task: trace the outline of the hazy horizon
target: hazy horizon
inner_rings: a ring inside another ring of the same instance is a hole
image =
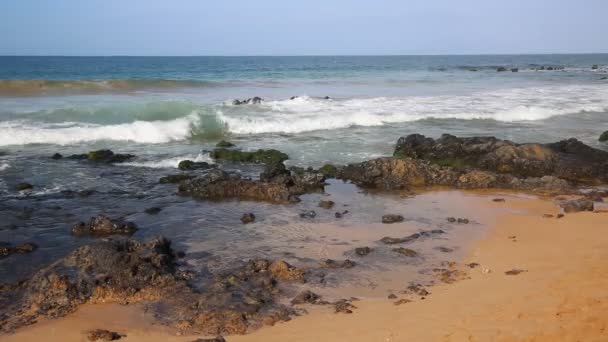
[[[157,0],[136,0],[125,2],[114,0],[58,0],[51,2],[30,0],[0,2],[0,55],[11,56],[295,56],[476,55],[566,54],[579,53],[608,53],[608,37],[601,33],[608,31],[604,15],[608,10],[608,2],[599,0],[569,1],[531,0],[494,1],[466,0],[457,3],[446,0],[413,1],[406,3],[394,0],[385,0],[376,2],[337,0],[328,3],[320,0],[311,0],[305,4],[287,3],[276,0],[261,0],[256,2],[234,0],[217,3],[183,0],[170,4]]]

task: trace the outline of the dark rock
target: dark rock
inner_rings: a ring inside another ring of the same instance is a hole
[[[283,162],[269,162],[265,167],[263,171],[260,175],[260,180],[266,182],[270,182],[275,181],[280,183],[289,184],[294,182],[291,176],[291,172],[286,168]]]
[[[324,96],[323,99],[328,100],[332,98],[329,96]]]
[[[254,104],[259,104],[264,100],[261,98],[256,96],[256,97],[251,98],[244,100],[240,100],[236,99],[232,101],[232,104],[235,105]]]
[[[546,70],[550,71],[554,70],[554,67],[550,66],[549,66],[545,68],[547,69]]]
[[[106,341],[112,341],[121,339],[124,336],[118,333],[105,330],[101,329],[97,329],[87,333],[87,339],[90,341],[99,341],[97,340]]]
[[[293,100],[299,98],[299,96],[292,96],[291,95],[290,100]]]
[[[60,153],[56,153],[52,155],[51,158],[55,160],[58,160],[63,158],[63,157]]]
[[[311,304],[317,304],[318,302],[321,298],[320,296],[308,290],[305,290],[292,299],[291,302],[292,305]]]
[[[404,217],[400,215],[388,214],[382,216],[382,223],[386,224],[390,224],[395,223],[402,222],[404,221]]]
[[[588,199],[584,198],[579,199],[569,200],[562,203],[560,205],[563,209],[565,213],[569,213],[585,211],[594,211],[594,202]]]
[[[355,253],[359,256],[365,256],[371,253],[372,251],[373,250],[369,247],[357,247],[359,248],[355,248]]]
[[[517,72],[520,70],[517,68],[511,68],[511,72]]]
[[[159,178],[159,183],[164,184],[172,183],[171,184],[179,183],[182,181],[191,179],[195,178],[195,176],[186,174],[173,174],[175,175],[170,175],[163,177]]]
[[[469,219],[465,218],[458,218],[457,221],[457,223],[463,224],[467,224],[469,223]]]
[[[559,219],[564,217],[565,215],[561,213],[557,214],[556,218],[558,218]]]
[[[390,299],[394,299],[399,298],[394,294],[389,294],[387,298]]]
[[[311,219],[316,217],[316,212],[314,211],[307,211],[299,214],[300,217],[303,218]]]
[[[438,230],[420,231],[422,232],[412,234],[406,237],[402,238],[385,237],[380,240],[383,243],[387,244],[391,244],[408,243],[416,240],[422,238],[432,237],[436,235],[442,234],[446,233],[442,230],[436,229]]]
[[[349,314],[353,313],[352,309],[356,309],[356,306],[353,305],[350,300],[345,299],[341,299],[333,303],[334,307],[336,313],[344,313]]]
[[[213,168],[214,166],[206,162],[196,162],[189,160],[182,160],[184,161],[180,161],[177,168],[183,171],[196,170],[205,170]]]
[[[347,269],[352,268],[356,266],[355,262],[348,259],[344,260],[339,260],[325,259],[320,262],[321,267],[328,268],[343,268]]]
[[[15,188],[17,189],[15,190],[22,191],[31,190],[33,189],[33,185],[29,183],[21,182],[23,183],[18,183]]]
[[[503,72],[507,71],[507,68],[503,66],[499,66],[501,67],[497,67],[496,71],[499,72]]]
[[[120,163],[125,162],[134,158],[136,156],[129,154],[116,154],[110,150],[99,150],[95,151],[88,152],[86,159],[90,161],[96,162],[113,163]],[[75,158],[78,159],[80,158]]]
[[[248,152],[231,149],[222,148],[218,148],[210,152],[210,158],[238,162],[261,163],[280,163],[288,159],[288,155],[277,150],[271,149],[267,150],[261,149],[252,152]]]
[[[72,228],[72,234],[77,235],[90,235],[97,236],[120,235],[133,235],[137,230],[135,223],[117,220],[113,220],[104,215],[99,215],[91,218],[88,223],[80,222]]]
[[[599,139],[600,142],[604,142],[608,141],[608,131],[603,132],[600,136]]]
[[[191,342],[226,342],[226,340],[221,336],[219,336],[215,338],[201,339],[197,339]]]
[[[453,217],[449,217],[448,216],[447,221],[451,223],[455,223],[457,220],[457,219]]]
[[[252,223],[254,222],[256,218],[254,214],[252,213],[246,213],[242,215],[241,219],[240,219],[243,224],[247,224]]]
[[[330,200],[321,200],[318,205],[319,205],[319,207],[326,209],[332,209],[335,204],[336,203]]]
[[[162,208],[156,207],[149,207],[151,208],[147,208],[143,211],[146,213],[152,215],[158,214],[161,210],[162,212]]]
[[[594,65],[593,64],[591,68],[592,70],[596,70],[600,67],[596,64],[595,64]]]
[[[506,271],[505,274],[508,275],[517,275],[524,272],[528,272],[526,270],[516,269],[511,269],[513,270]]]
[[[451,248],[440,246],[438,247],[436,247],[436,249],[444,253],[449,253],[453,252],[453,249]]]
[[[412,302],[410,299],[401,299],[399,300],[395,302],[394,301],[394,305],[399,305],[406,304]]]
[[[342,212],[337,212],[333,215],[337,218],[341,218],[350,211],[346,210]]]
[[[507,201],[503,198],[495,198],[491,201],[496,202],[505,202]]]
[[[36,250],[38,247],[35,243],[27,242],[29,243],[25,243],[18,245],[14,248],[14,252],[17,253],[23,254],[26,253],[30,253]]]
[[[419,254],[415,251],[411,249],[400,247],[398,248],[391,249],[395,252],[408,257],[417,257],[418,255]]]
[[[224,148],[228,148],[236,146],[235,145],[234,143],[224,140],[222,140],[216,144],[216,147]]]

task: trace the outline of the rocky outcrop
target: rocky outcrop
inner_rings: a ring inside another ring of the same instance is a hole
[[[259,327],[269,316],[274,321],[288,318],[294,312],[287,307],[277,303],[275,299],[280,293],[277,283],[281,281],[304,281],[304,271],[285,262],[260,259],[251,260],[244,265],[217,275],[207,275],[203,286],[192,287],[191,282],[197,276],[189,271],[181,269],[176,263],[176,257],[169,240],[162,238],[156,238],[145,244],[131,239],[106,240],[79,248],[67,256],[42,269],[29,279],[17,284],[5,284],[0,287],[0,305],[3,309],[0,318],[0,332],[9,332],[34,322],[42,317],[51,318],[61,317],[73,312],[81,305],[87,303],[115,303],[126,304],[146,302],[149,310],[162,323],[185,332],[210,335],[227,334],[241,334],[252,328]]]
[[[550,144],[516,144],[510,141],[498,139],[494,137],[481,137],[461,138],[446,134],[435,140],[418,134],[414,134],[399,139],[394,154],[395,158],[409,158],[426,160],[433,164],[441,166],[448,166],[456,170],[468,170],[477,169],[498,174],[506,174],[522,178],[552,176],[576,183],[589,184],[595,184],[608,182],[608,152],[603,151],[592,148],[575,139],[564,140]]]
[[[255,96],[255,97],[242,100],[236,99],[232,101],[232,104],[235,105],[254,104],[260,104],[263,100],[262,98]]]
[[[243,179],[240,175],[225,172],[218,169],[212,170],[201,176],[191,179],[182,181],[179,186],[179,193],[201,199],[208,199],[217,200],[234,198],[278,202],[295,202],[299,201],[298,195],[308,192],[323,189],[325,177],[317,173],[311,172],[305,172],[301,174],[295,174],[286,169],[282,162],[273,162],[268,164],[260,176],[260,180]]]
[[[78,154],[69,156],[68,159],[86,160],[94,162],[109,163],[120,163],[128,161],[136,157],[130,154],[116,154],[110,150],[98,150],[96,151],[92,151],[87,154]],[[61,159],[59,158],[53,158],[56,159]]]
[[[80,222],[72,228],[72,234],[81,236],[82,235],[99,236],[122,235],[133,235],[137,230],[135,223],[118,220],[114,220],[104,215],[99,215],[91,218],[88,223]]]
[[[280,163],[288,159],[288,155],[277,150],[271,149],[266,150],[260,149],[251,152],[225,148],[217,148],[210,152],[210,158],[238,162],[261,163]]]
[[[604,131],[606,132],[603,132],[600,136],[598,140],[601,142],[607,142],[608,140],[608,131]]]
[[[196,162],[189,160],[181,160],[178,165],[178,169],[183,171],[198,170],[205,170],[210,169],[216,167],[206,162]]]

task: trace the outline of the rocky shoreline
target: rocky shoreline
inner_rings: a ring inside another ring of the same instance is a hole
[[[251,259],[230,270],[212,274],[180,262],[183,253],[176,252],[167,238],[159,237],[145,243],[129,238],[139,228],[132,223],[99,215],[86,222],[79,223],[72,228],[73,235],[100,239],[77,249],[35,273],[32,277],[17,283],[0,285],[0,332],[8,333],[34,323],[40,319],[61,317],[71,313],[85,303],[143,304],[164,324],[184,332],[210,335],[243,334],[263,325],[271,325],[305,312],[297,306],[303,304],[330,305],[339,313],[351,313],[356,307],[353,298],[326,301],[311,291],[305,290],[293,298],[288,306],[280,300],[286,296],[285,288],[291,284],[316,283],[332,270],[357,267],[357,261],[321,259],[317,268],[301,268],[281,260]],[[608,191],[597,187],[608,183],[608,152],[592,148],[575,139],[569,139],[550,144],[519,144],[491,137],[461,138],[446,134],[437,139],[414,134],[399,139],[392,157],[385,157],[343,166],[327,164],[318,169],[286,167],[287,155],[276,150],[241,151],[230,142],[224,142],[209,154],[218,164],[182,160],[178,169],[186,173],[168,175],[158,181],[164,184],[177,184],[177,194],[200,200],[256,200],[274,203],[295,203],[306,193],[323,193],[327,179],[340,179],[363,188],[397,190],[436,186],[464,189],[507,189],[555,196],[562,195],[575,196],[562,201],[563,212],[593,211],[594,205],[608,195]],[[58,153],[50,157],[58,162],[67,159],[97,163],[121,163],[138,157],[104,150],[64,158]],[[442,282],[449,283],[466,277],[466,269],[474,266],[448,264],[430,271]],[[401,237],[377,237],[385,245],[405,244],[446,233],[439,228]],[[264,171],[255,179],[222,169],[222,163],[260,163]],[[13,247],[8,243],[1,243],[2,257],[15,253],[35,252],[36,244]],[[417,257],[415,250],[399,247],[392,249],[395,254],[411,258]],[[413,284],[409,294],[422,297],[429,293],[418,284]],[[381,221],[388,224],[404,221],[401,215],[385,215]],[[363,258],[374,250],[369,247],[357,247],[353,254]],[[244,213],[241,221],[246,224],[256,221],[254,213]],[[329,210],[335,206],[334,201],[319,201],[319,208]],[[18,191],[32,191],[31,186],[19,186]],[[347,211],[336,211],[336,219],[346,215]],[[150,208],[150,215],[158,213],[161,208]],[[459,223],[469,223],[466,219],[453,220]],[[399,305],[413,299],[400,299]]]

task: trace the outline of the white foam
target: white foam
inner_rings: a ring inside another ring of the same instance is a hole
[[[0,171],[3,171],[9,168],[10,166],[10,164],[6,163],[0,163]]]
[[[382,98],[354,99],[339,101],[300,97],[293,100],[269,101],[260,105],[266,111],[257,111],[253,114],[245,115],[222,115],[221,119],[227,123],[230,132],[238,134],[279,133],[297,133],[309,131],[345,128],[355,126],[379,126],[387,124],[409,122],[427,119],[460,119],[465,120],[484,119],[508,122],[542,120],[555,116],[590,111],[602,112],[608,110],[608,85],[579,85],[577,86],[565,86],[530,88],[520,88],[476,93],[468,95],[416,96],[397,98]]]
[[[99,125],[80,123],[44,124],[26,121],[9,121],[0,123],[0,146],[32,144],[54,144],[63,145],[102,140],[127,141],[141,143],[164,143],[179,140],[183,140],[190,136],[192,126],[198,125],[199,119],[198,113],[193,113],[185,117],[167,121],[135,121],[130,123],[110,125]]]
[[[145,161],[137,162],[131,162],[116,164],[123,166],[130,166],[152,168],[177,168],[179,163],[184,160],[191,160],[197,162],[201,162],[214,163],[214,160],[206,154],[201,153],[197,155],[186,155],[158,160]]]

